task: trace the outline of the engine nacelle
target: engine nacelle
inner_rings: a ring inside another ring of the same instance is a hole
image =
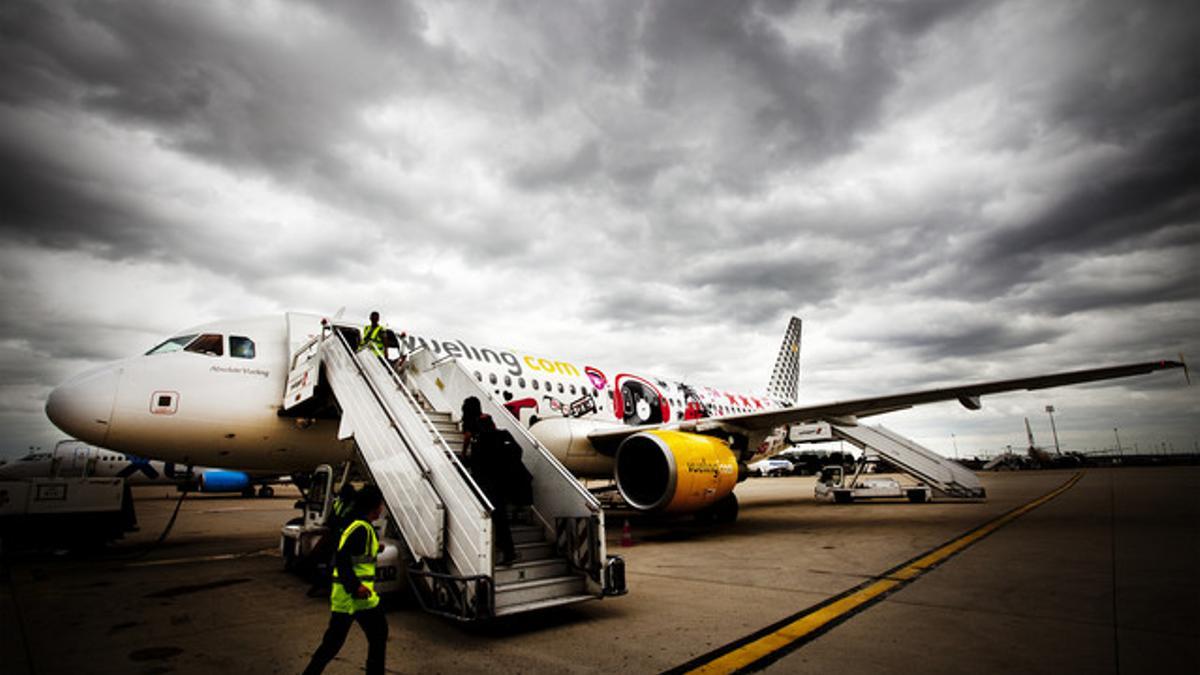
[[[628,503],[639,510],[680,513],[695,512],[710,506],[731,493],[738,479],[738,461],[728,444],[721,439],[704,435],[668,430],[639,432],[627,438],[619,446],[616,457],[615,477],[619,491]]]
[[[210,470],[202,473],[200,477],[199,482],[201,492],[241,492],[250,485],[250,478],[246,473],[238,471],[222,470]]]

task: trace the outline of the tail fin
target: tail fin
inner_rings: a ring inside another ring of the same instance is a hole
[[[799,377],[799,362],[802,322],[800,318],[792,316],[790,320],[767,388],[767,396],[773,400],[782,402],[786,404],[794,404],[797,398]]]

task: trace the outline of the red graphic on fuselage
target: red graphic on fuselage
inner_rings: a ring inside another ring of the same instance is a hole
[[[607,380],[604,374],[596,368],[589,366],[585,366],[584,370],[590,381],[593,387],[599,390],[604,390],[607,384]]]
[[[671,421],[669,401],[649,380],[630,374],[620,374],[614,380],[614,413],[617,418],[630,425],[654,424]]]

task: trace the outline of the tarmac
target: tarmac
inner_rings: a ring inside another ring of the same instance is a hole
[[[1200,466],[984,473],[987,501],[914,504],[901,501],[837,505],[814,501],[812,477],[753,478],[737,487],[741,510],[737,524],[720,526],[630,518],[633,546],[621,547],[622,516],[609,517],[608,550],[626,557],[629,595],[467,626],[422,613],[411,600],[401,599],[389,612],[388,673],[686,672],[695,669],[719,672],[731,663],[764,672],[980,673],[1200,673]],[[294,515],[295,489],[286,487],[267,500],[188,495],[166,541],[154,546],[177,503],[167,488],[135,490],[141,530],[101,553],[81,554],[62,551],[9,553],[0,586],[0,670],[4,673],[296,673],[303,669],[328,620],[328,598],[309,598],[305,581],[285,572],[277,551],[279,526]],[[361,673],[367,645],[356,627],[329,673]]]

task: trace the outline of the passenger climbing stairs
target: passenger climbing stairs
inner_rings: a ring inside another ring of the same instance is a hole
[[[412,353],[400,372],[369,350],[357,350],[358,328],[324,322],[318,327],[290,314],[289,323],[293,353],[283,408],[294,408],[317,394],[320,384],[326,384],[341,412],[339,439],[353,438],[363,467],[384,495],[390,517],[411,561],[407,576],[422,606],[430,612],[463,620],[478,620],[625,593],[623,560],[606,553],[603,510],[593,496],[453,359],[438,359],[425,349]],[[494,508],[459,460],[462,449],[458,410],[466,396],[476,396],[499,427],[509,430],[522,449],[522,462],[533,477],[533,503],[519,514],[525,523],[512,527],[520,561],[508,566],[498,565],[491,514]]]

